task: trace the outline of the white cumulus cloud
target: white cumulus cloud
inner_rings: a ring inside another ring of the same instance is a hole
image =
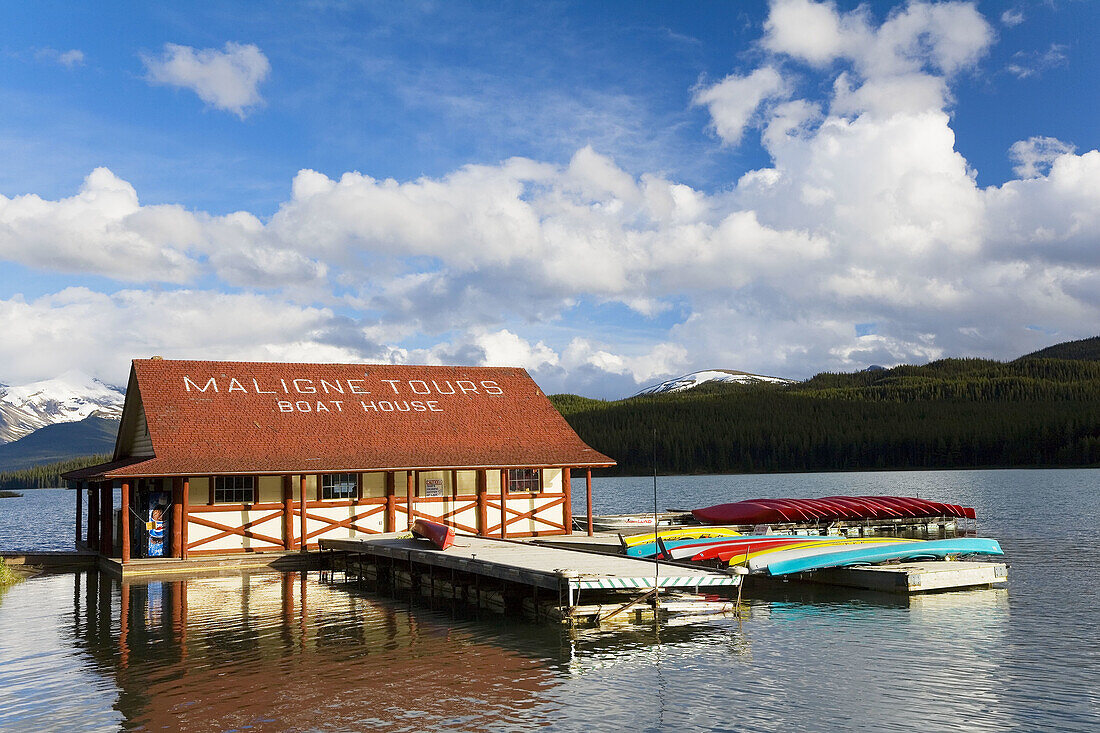
[[[223,50],[201,49],[170,43],[166,44],[160,56],[142,55],[147,71],[147,79],[154,83],[193,90],[206,103],[216,108],[232,112],[242,119],[253,109],[264,102],[258,87],[267,77],[271,68],[268,58],[256,45],[227,42]]]

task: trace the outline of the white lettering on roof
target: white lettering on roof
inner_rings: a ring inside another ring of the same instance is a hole
[[[460,379],[450,380],[422,380],[380,379],[376,381],[388,386],[393,395],[406,398],[376,401],[359,401],[363,411],[368,413],[403,412],[445,412],[446,401],[407,398],[437,395],[444,397],[454,396],[459,398],[468,396],[487,397],[504,395],[504,391],[497,381]],[[185,392],[220,393],[223,388],[226,394],[237,392],[257,395],[296,394],[309,395],[323,393],[370,395],[373,390],[367,389],[370,378],[324,379],[306,377],[290,378],[277,378],[278,385],[282,387],[282,394],[275,384],[260,384],[260,379],[223,375],[219,377],[197,378],[185,375],[183,379]],[[274,411],[285,413],[343,413],[344,400],[275,400]]]

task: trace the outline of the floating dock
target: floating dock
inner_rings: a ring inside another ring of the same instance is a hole
[[[826,569],[792,576],[792,580],[829,585],[904,594],[908,594],[977,588],[989,588],[1007,582],[1007,565],[1003,563],[967,561],[927,561]]]
[[[708,600],[698,594],[704,590],[715,594],[738,589],[742,575],[722,570],[543,546],[525,542],[462,535],[444,552],[423,541],[400,533],[361,539],[322,539],[320,549],[344,555],[343,571],[376,580],[385,573],[394,584],[408,586],[435,597],[464,600],[478,606],[503,609],[516,604],[532,606],[536,617],[548,615],[572,624],[595,613],[597,622],[622,614],[644,602],[652,608],[661,604],[654,589],[679,593],[676,604],[667,604],[666,610],[695,613],[733,611],[733,603]]]

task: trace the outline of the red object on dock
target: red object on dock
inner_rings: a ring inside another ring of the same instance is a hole
[[[413,534],[430,541],[439,549],[445,550],[452,545],[455,537],[455,533],[453,528],[442,524],[426,520],[418,517],[413,523],[410,530]]]
[[[755,499],[692,510],[694,517],[705,524],[741,525],[769,524],[831,520],[853,520],[907,517],[935,517],[946,516],[975,519],[974,508],[911,497],[879,496],[834,496],[817,499]]]

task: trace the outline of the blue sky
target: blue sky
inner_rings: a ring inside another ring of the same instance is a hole
[[[19,383],[78,368],[117,384],[134,356],[524,365],[545,389],[617,398],[663,378],[703,368],[732,368],[791,377],[961,355],[1009,358],[1057,341],[1096,335],[1100,303],[1100,158],[1097,154],[1097,47],[1086,34],[1100,22],[1098,5],[1085,1],[871,5],[783,0],[772,3],[424,3],[22,4],[0,10],[0,321],[9,335],[0,352],[0,382]]]

